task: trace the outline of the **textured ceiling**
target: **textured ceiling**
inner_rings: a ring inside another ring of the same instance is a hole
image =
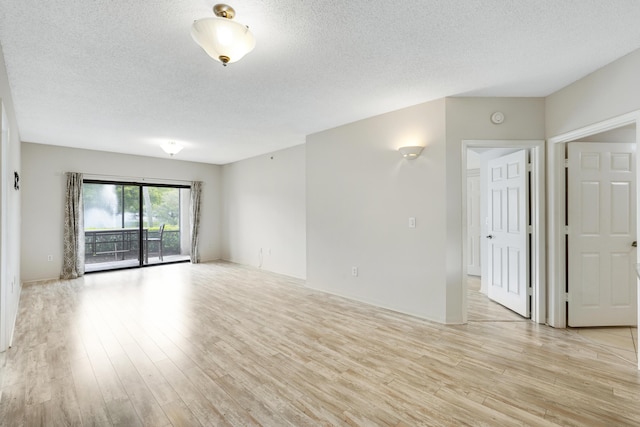
[[[640,47],[640,0],[406,0],[394,4],[384,1],[240,0],[230,3],[236,10],[236,20],[250,26],[257,40],[256,49],[240,61],[225,68],[207,56],[191,39],[190,27],[193,20],[211,16],[215,1],[193,0],[59,0],[47,3],[31,0],[0,0],[0,35],[22,141],[161,157],[165,157],[158,144],[173,139],[186,146],[176,159],[222,164],[303,143],[305,135],[396,109],[447,96],[545,96],[620,57]]]

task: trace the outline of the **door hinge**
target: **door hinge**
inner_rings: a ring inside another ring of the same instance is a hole
[[[569,302],[569,293],[567,292],[568,293],[564,293],[563,298],[564,296],[564,302]]]
[[[530,285],[527,289],[527,294],[528,296],[532,296],[533,294],[533,290],[531,286]]]
[[[569,167],[569,159],[565,159],[564,162],[564,167],[567,168]]]
[[[570,226],[566,225],[564,227],[564,234],[567,235],[569,234],[569,227]]]
[[[533,226],[531,225],[529,225],[528,228],[528,233],[531,234],[532,234],[533,230]]]
[[[526,169],[527,167],[527,172],[531,172],[532,170],[532,163],[528,163]]]

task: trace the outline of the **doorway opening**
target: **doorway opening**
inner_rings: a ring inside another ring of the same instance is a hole
[[[567,170],[565,166],[565,161],[569,144],[580,141],[582,143],[609,142],[636,143],[640,142],[640,135],[638,131],[638,122],[640,122],[640,111],[636,111],[549,139],[549,167],[550,193],[549,218],[550,222],[549,247],[549,259],[550,269],[549,282],[550,286],[549,299],[549,325],[565,329],[568,325],[570,291],[567,287],[569,270],[571,269],[567,252],[567,246],[569,242],[567,223],[568,214],[567,189]],[[631,270],[631,279],[635,285],[635,271]],[[634,253],[632,262],[637,264],[637,253]],[[636,185],[634,197],[638,198],[638,189]],[[637,216],[631,219],[637,223]],[[636,307],[636,320],[638,316]]]
[[[84,180],[83,185],[85,248],[85,272],[91,272],[139,267],[150,265],[190,261],[189,213],[190,187],[184,186],[89,180]]]
[[[530,179],[527,189],[530,209],[527,227],[520,225],[519,229],[526,234],[529,255],[525,261],[516,261],[517,268],[527,268],[530,288],[526,297],[530,304],[530,317],[535,322],[543,324],[546,320],[546,269],[545,256],[546,234],[545,209],[545,143],[540,140],[464,140],[462,146],[462,217],[466,219],[474,208],[472,198],[473,188],[468,186],[467,176],[468,160],[480,153],[491,153],[484,156],[498,157],[502,154],[517,152],[525,152],[528,159]],[[482,253],[487,251],[486,217],[484,215],[477,226],[464,221],[462,230],[463,278],[467,278],[469,270],[473,275],[476,263],[480,265],[480,275],[482,282],[481,290],[488,293],[488,282],[486,278],[488,274],[487,256],[482,257]],[[463,280],[463,322],[468,322],[467,280]],[[516,253],[504,248],[499,248],[504,259]],[[473,240],[478,240],[479,254],[479,262],[477,262],[478,254],[473,254]],[[478,204],[478,210],[486,211],[487,199]],[[480,175],[487,175],[486,171],[482,172],[483,166],[479,163]],[[508,289],[504,294],[510,298]],[[507,174],[511,174],[507,169],[503,169]],[[519,288],[520,295],[524,296]]]

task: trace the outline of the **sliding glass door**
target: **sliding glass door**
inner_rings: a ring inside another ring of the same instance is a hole
[[[189,232],[189,188],[185,187],[131,183],[121,183],[85,180],[83,184],[85,241],[85,271],[90,272],[135,267],[188,260],[190,255]]]
[[[153,264],[183,260],[189,258],[190,254],[189,229],[189,211],[190,189],[186,188],[150,186],[142,186],[143,225],[146,235],[144,257],[144,264]]]

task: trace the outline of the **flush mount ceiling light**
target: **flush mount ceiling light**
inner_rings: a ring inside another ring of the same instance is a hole
[[[403,157],[410,160],[415,159],[420,155],[424,147],[420,146],[403,146],[405,147],[401,147],[397,150],[403,155]]]
[[[161,143],[161,147],[168,155],[172,156],[176,154],[181,151],[184,147],[180,144],[174,141],[169,141],[162,144]]]
[[[191,34],[196,43],[210,56],[219,61],[225,66],[230,63],[233,63],[239,60],[255,48],[255,39],[248,27],[233,20],[235,15],[235,11],[232,7],[225,4],[218,4],[214,6],[213,11],[216,17],[202,19],[194,21],[191,31]]]

